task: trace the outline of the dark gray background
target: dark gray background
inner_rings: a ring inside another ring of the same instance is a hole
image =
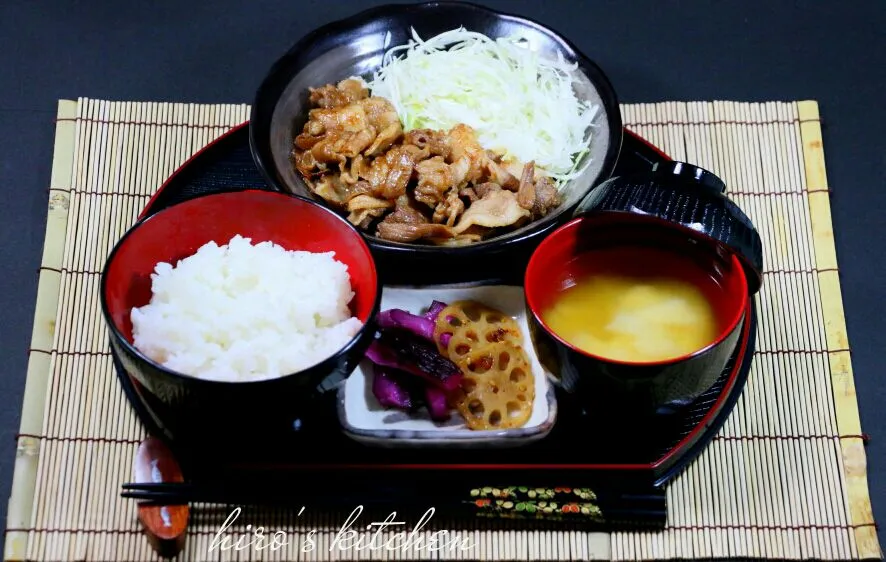
[[[803,2],[734,0],[714,2],[501,0],[484,2],[493,7],[535,18],[568,36],[607,72],[623,102],[725,99],[743,101],[815,99],[820,102],[839,262],[863,427],[873,438],[868,448],[870,485],[877,519],[886,520],[886,420],[879,409],[886,398],[882,354],[886,349],[886,293],[882,280],[886,258],[882,213],[886,210],[886,149],[883,108],[886,66],[886,3],[880,0],[850,2]],[[0,350],[0,392],[5,404],[0,410],[0,513],[4,519],[14,463],[14,436],[18,428],[45,221],[57,99],[82,96],[116,100],[251,103],[254,91],[271,63],[303,34],[324,23],[347,16],[376,2],[275,0],[188,2],[161,0],[149,2],[0,0],[0,230],[2,237],[0,260],[6,271],[0,278]]]

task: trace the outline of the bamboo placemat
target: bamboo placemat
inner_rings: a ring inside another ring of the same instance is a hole
[[[288,548],[276,551],[208,551],[228,511],[199,505],[191,512],[191,532],[180,560],[451,558],[502,560],[551,559],[694,559],[705,558],[868,559],[881,557],[868,494],[864,437],[860,426],[841,298],[817,103],[806,101],[785,103],[679,102],[622,106],[625,124],[676,158],[696,163],[724,177],[730,193],[757,225],[765,242],[766,281],[760,294],[757,351],[747,385],[734,412],[704,454],[668,486],[669,520],[665,532],[604,534],[575,531],[513,531],[498,523],[436,522],[474,541],[477,547],[465,552],[367,552],[328,550],[344,520],[344,514],[243,513],[231,529],[238,537],[249,523],[287,532]],[[192,154],[230,128],[248,119],[248,106],[112,102],[84,99],[60,102],[46,236],[6,537],[5,560],[144,561],[157,559],[141,532],[132,502],[118,498],[121,483],[131,478],[132,455],[144,435],[115,378],[98,299],[99,273],[109,250],[135,219],[162,181]],[[315,530],[316,551],[298,552],[309,531]]]

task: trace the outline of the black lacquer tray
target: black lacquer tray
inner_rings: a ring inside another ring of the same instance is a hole
[[[150,433],[165,440],[173,450],[189,480],[216,483],[257,482],[271,490],[289,489],[295,502],[309,498],[320,504],[345,499],[356,504],[377,502],[413,507],[417,499],[440,510],[498,516],[502,506],[519,504],[520,493],[557,500],[562,507],[568,501],[581,501],[577,489],[590,489],[603,517],[584,518],[590,523],[621,526],[663,526],[666,518],[664,485],[699,455],[722,425],[742,390],[750,367],[756,331],[756,308],[752,301],[744,331],[731,360],[712,388],[680,413],[649,420],[624,420],[606,412],[585,412],[562,393],[558,394],[558,420],[552,432],[540,441],[513,449],[479,450],[394,450],[373,448],[354,442],[342,433],[336,413],[335,392],[303,419],[297,430],[260,437],[247,455],[231,454],[243,447],[222,451],[177,439],[145,402],[136,385],[116,361],[118,377],[133,408]],[[143,210],[142,217],[201,194],[242,189],[269,188],[253,162],[248,141],[248,123],[244,123],[207,146],[179,168],[166,182]],[[670,158],[627,129],[614,176],[650,169],[653,164]],[[517,258],[515,268],[490,282],[518,285],[524,264]],[[379,274],[387,284],[416,284],[415,273],[404,279],[380,266]],[[304,485],[304,483],[334,481],[334,487]],[[244,501],[264,501],[258,490]],[[495,497],[512,498],[512,502],[496,502]]]

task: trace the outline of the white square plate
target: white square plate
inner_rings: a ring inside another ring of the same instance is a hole
[[[389,447],[515,447],[542,438],[549,433],[555,423],[557,410],[555,394],[548,374],[541,366],[531,343],[524,306],[524,293],[521,286],[443,286],[418,288],[386,286],[383,291],[381,310],[398,308],[417,314],[424,313],[433,300],[449,303],[459,300],[477,300],[515,318],[523,332],[524,348],[530,361],[535,383],[535,400],[530,418],[522,428],[498,430],[469,430],[455,411],[448,422],[434,422],[423,408],[410,414],[381,406],[372,394],[372,365],[367,359],[351,374],[338,391],[338,415],[344,431],[348,436],[367,445]]]

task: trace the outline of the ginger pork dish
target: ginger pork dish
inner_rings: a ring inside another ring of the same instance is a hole
[[[369,80],[350,76],[335,84],[319,85],[310,89],[307,121],[293,136],[292,164],[314,194],[344,215],[362,231],[388,241],[440,245],[471,244],[513,230],[545,216],[562,204],[561,187],[582,171],[596,108],[578,99],[572,87],[574,67],[560,60],[544,60],[521,44],[518,37],[494,39],[458,28],[423,42],[416,34],[412,42],[389,51],[381,68]]]

